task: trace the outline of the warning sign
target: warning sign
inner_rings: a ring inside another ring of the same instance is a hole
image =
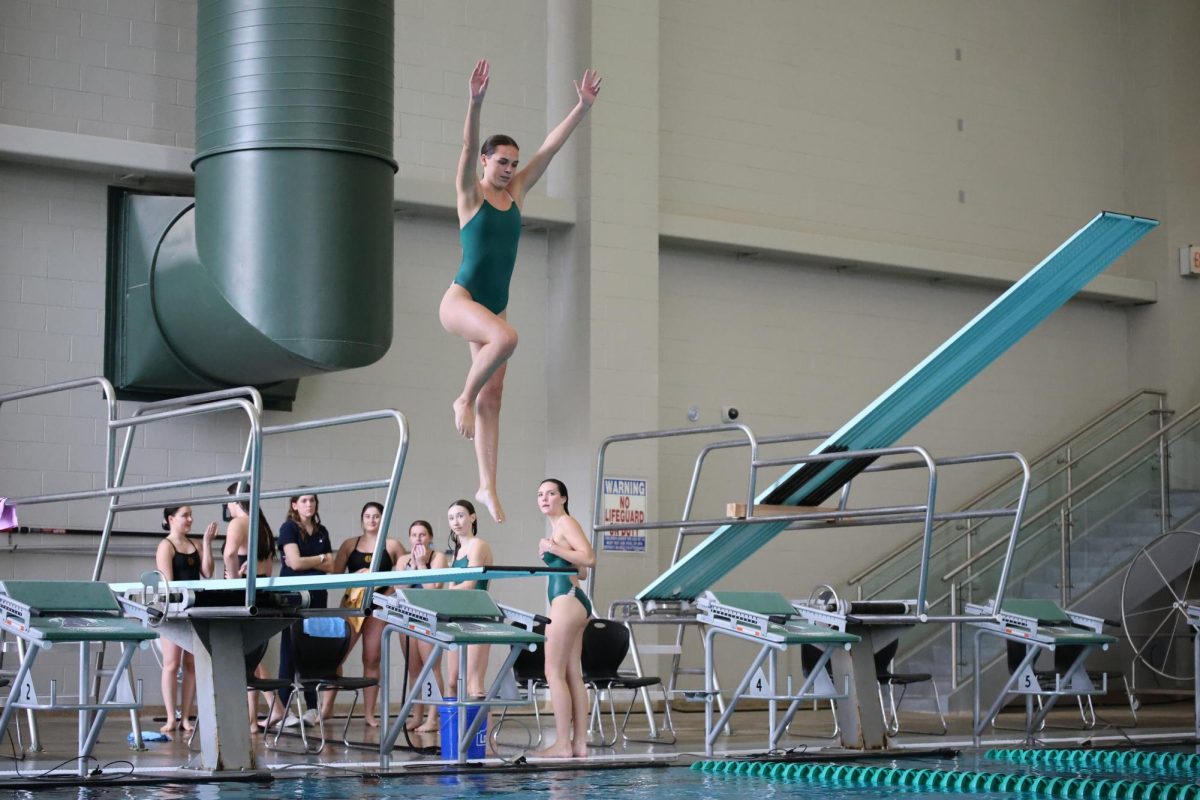
[[[602,524],[607,525],[627,523],[636,525],[645,522],[647,506],[647,481],[642,479],[620,478],[606,478],[603,482],[602,509]],[[602,550],[609,552],[631,552],[644,553],[646,548],[645,530],[639,529],[613,530],[604,532]]]

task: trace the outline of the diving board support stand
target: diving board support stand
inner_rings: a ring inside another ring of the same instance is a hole
[[[245,691],[245,654],[298,619],[298,607],[304,599],[294,593],[264,593],[254,610],[238,605],[243,596],[238,590],[207,593],[204,589],[183,589],[184,581],[165,588],[163,596],[155,593],[154,588],[136,583],[136,589],[127,588],[120,601],[130,616],[140,619],[158,634],[192,654],[195,660],[198,736],[201,748],[199,770],[215,775],[233,772],[246,775],[259,769],[247,725]],[[239,691],[230,691],[231,676],[233,681]],[[206,599],[222,605],[205,604]]]
[[[884,632],[876,627],[855,625],[846,627],[858,637],[859,641],[845,649],[834,650],[831,663],[835,682],[847,687],[848,696],[844,702],[835,703],[835,715],[843,748],[858,750],[880,750],[888,748],[888,731],[882,705],[878,700],[878,685],[874,661],[876,649],[876,635]]]

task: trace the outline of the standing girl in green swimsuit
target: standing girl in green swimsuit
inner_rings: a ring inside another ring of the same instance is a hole
[[[450,506],[447,512],[453,556],[450,566],[456,568],[489,566],[493,564],[492,551],[488,543],[479,537],[476,511],[474,506],[469,500],[459,499]],[[469,697],[481,697],[485,694],[484,683],[490,652],[490,644],[467,646],[467,692]],[[457,696],[459,672],[459,659],[450,658],[447,669],[447,690]],[[467,580],[445,584],[447,589],[488,590],[488,580]]]
[[[550,624],[546,626],[545,672],[555,719],[556,740],[550,747],[532,754],[539,757],[580,758],[587,756],[588,697],[582,678],[581,657],[584,631],[592,611],[588,598],[578,585],[579,581],[595,563],[595,553],[580,525],[569,513],[569,496],[565,484],[558,479],[546,478],[537,489],[538,506],[550,524],[549,535],[539,541],[539,553],[547,566],[575,568],[575,575],[563,574],[549,576],[547,586]]]
[[[444,329],[468,341],[472,362],[461,395],[452,403],[457,431],[474,442],[481,482],[474,498],[485,505],[497,523],[505,520],[496,485],[500,403],[506,366],[517,345],[517,333],[506,319],[509,285],[514,266],[521,227],[520,209],[526,196],[595,101],[602,81],[590,68],[575,85],[579,100],[568,116],[551,131],[533,157],[518,170],[519,152],[515,140],[503,135],[492,136],[479,147],[480,110],[489,81],[489,64],[483,59],[476,64],[469,81],[470,96],[456,181],[457,207],[463,256],[460,268],[440,304],[439,317]],[[480,180],[475,165],[476,151],[484,172]]]

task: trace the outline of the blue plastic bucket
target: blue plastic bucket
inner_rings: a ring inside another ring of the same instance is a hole
[[[441,755],[443,759],[454,761],[457,757],[457,743],[460,737],[458,724],[459,716],[459,707],[439,705]],[[481,759],[485,757],[487,741],[487,719],[486,712],[478,730],[470,742],[465,755],[470,759]],[[466,725],[470,726],[482,709],[478,706],[466,707]],[[452,702],[455,698],[445,698]]]

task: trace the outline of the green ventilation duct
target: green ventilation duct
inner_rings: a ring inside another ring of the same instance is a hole
[[[394,13],[389,0],[205,0],[198,4],[195,199],[110,189],[106,374],[127,397],[163,397],[234,385],[275,386],[276,405],[289,404],[298,377],[368,365],[385,355],[392,338]]]

